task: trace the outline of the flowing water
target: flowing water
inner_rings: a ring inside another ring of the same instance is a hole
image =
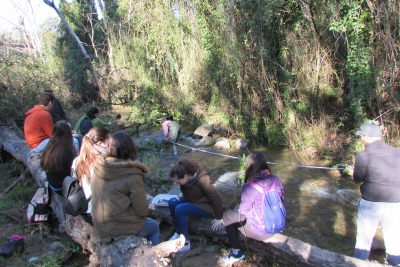
[[[241,150],[234,148],[224,150],[211,147],[199,148],[202,150],[234,157],[246,155],[255,150],[260,151],[267,157],[267,161],[275,164],[270,164],[271,172],[280,178],[285,187],[285,205],[287,213],[287,224],[284,234],[324,249],[350,256],[353,254],[356,235],[357,201],[360,196],[359,185],[354,183],[350,177],[341,175],[338,170],[328,170],[312,168],[303,168],[292,165],[301,164],[312,166],[325,166],[324,162],[317,159],[309,159],[312,155],[296,153],[287,148],[273,148],[262,145]],[[221,181],[232,172],[238,172],[240,164],[238,159],[207,153],[178,145],[179,156],[197,159],[210,170],[213,182]],[[177,159],[172,157],[171,150],[166,149],[155,156],[153,152],[148,151],[145,162],[153,169],[152,175],[168,181],[170,167],[176,163]],[[232,188],[228,193],[224,192],[221,194],[225,207],[232,207],[239,202],[240,188],[232,193]],[[182,133],[184,139],[178,143],[192,148],[193,140],[184,134],[192,132],[197,126],[180,124],[184,127]],[[369,257],[382,263],[384,258],[383,250],[375,250]],[[384,242],[379,228],[376,237],[378,248]],[[141,136],[148,135],[160,130],[161,127],[141,133]],[[166,193],[171,188],[162,186],[155,193]],[[304,159],[308,159],[306,163]]]

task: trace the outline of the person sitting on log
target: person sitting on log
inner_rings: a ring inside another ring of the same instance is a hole
[[[49,139],[52,135],[54,125],[50,111],[52,110],[54,103],[54,95],[48,92],[44,92],[39,95],[38,105],[36,105],[25,113],[27,117],[26,118],[24,124],[24,133],[27,144],[32,151],[37,152],[42,152],[46,146],[49,141]]]
[[[284,188],[278,177],[272,175],[264,155],[260,152],[254,152],[250,154],[245,166],[245,176],[241,194],[241,202],[238,210],[225,210],[223,217],[223,223],[225,226],[229,241],[230,247],[230,253],[223,258],[225,262],[230,263],[242,260],[245,256],[239,247],[239,231],[243,233],[245,236],[256,240],[263,241],[273,236],[275,234],[265,232],[260,220],[263,220],[263,194],[259,193],[252,183],[255,183],[261,187],[266,188],[270,188],[275,180],[275,190],[283,202],[284,194]]]
[[[223,209],[221,197],[211,183],[208,170],[197,161],[193,159],[181,158],[178,163],[171,169],[170,174],[171,180],[180,186],[183,197],[179,197],[179,200],[175,198],[171,198],[168,204],[175,228],[176,232],[169,240],[174,240],[178,238],[180,234],[184,234],[186,241],[185,246],[175,252],[181,252],[190,250],[190,244],[188,230],[188,215],[200,217],[211,217],[214,213],[217,219],[213,221],[212,230],[218,230],[221,224],[223,213]]]
[[[55,124],[52,135],[47,145],[44,150],[42,155],[40,164],[42,168],[46,173],[48,182],[51,189],[57,193],[57,194],[62,195],[62,187],[65,177],[70,175],[71,167],[73,160],[77,154],[72,135],[70,126],[67,121],[61,120]]]
[[[106,127],[110,126],[111,122],[105,122],[98,118],[97,117],[99,113],[99,111],[96,107],[92,107],[87,111],[86,116],[81,117],[78,121],[74,129],[77,135],[77,139],[78,139],[80,144],[81,144],[83,137],[92,127],[99,126]]]
[[[135,145],[131,137],[126,132],[120,131],[115,133],[111,136],[107,146],[107,158],[98,157],[93,170],[91,180],[92,202],[92,215],[94,227],[102,243],[108,244],[113,240],[119,239],[122,235],[135,235],[141,237],[146,237],[154,246],[158,244],[160,232],[158,221],[146,217],[149,211],[146,193],[144,187],[144,174],[148,172],[149,168],[143,164],[137,161],[138,155]]]
[[[52,110],[50,111],[51,117],[52,115],[53,124],[54,124],[61,120],[65,120],[66,121],[70,124],[70,122],[59,100],[55,95],[52,90],[46,90],[43,92],[46,92],[50,93],[54,95],[54,104]]]
[[[88,199],[92,194],[90,183],[94,165],[98,156],[106,156],[106,148],[110,137],[110,133],[108,129],[104,127],[94,127],[84,136],[81,148],[80,155],[74,159],[71,169],[71,173],[74,178],[77,179],[78,183],[83,189],[86,199]],[[92,225],[93,225],[91,212],[92,208],[91,199],[88,204],[87,210],[81,215],[84,220]]]
[[[181,127],[177,122],[173,121],[173,117],[172,116],[168,116],[168,117],[162,119],[162,126],[164,134],[164,140],[173,142],[172,146],[173,150],[173,155],[177,157],[178,156],[178,152],[176,144],[175,144],[178,140],[181,133]]]

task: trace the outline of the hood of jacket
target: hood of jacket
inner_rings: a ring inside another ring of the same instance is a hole
[[[35,105],[34,107],[26,112],[25,115],[28,116],[38,111],[45,111],[47,112],[43,106],[39,105]]]
[[[265,170],[263,170],[258,174],[254,177],[253,182],[258,184],[259,185],[264,188],[270,188],[272,185],[275,176],[271,174],[269,170],[267,169]]]
[[[149,172],[149,168],[142,163],[136,160],[135,161],[129,160],[118,159],[113,157],[108,157],[106,158],[102,157],[98,157],[97,166],[97,170],[102,173],[101,178],[102,179],[107,181],[111,181],[123,178],[132,175],[137,174],[141,174]]]
[[[189,187],[193,185],[204,175],[209,175],[209,173],[207,169],[204,166],[200,165],[200,170],[189,180],[188,181],[184,186],[185,187]]]

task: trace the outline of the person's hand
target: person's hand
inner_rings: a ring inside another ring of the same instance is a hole
[[[220,228],[221,230],[221,228],[223,224],[223,219],[217,220],[219,219],[215,219],[212,221],[212,225],[211,227],[212,231],[218,231]]]

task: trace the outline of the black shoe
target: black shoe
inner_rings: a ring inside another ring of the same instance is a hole
[[[13,253],[18,253],[23,251],[24,249],[24,238],[20,236],[16,235],[12,235],[9,240],[7,245],[4,247],[0,249],[0,256],[4,258],[6,258],[12,256]]]

